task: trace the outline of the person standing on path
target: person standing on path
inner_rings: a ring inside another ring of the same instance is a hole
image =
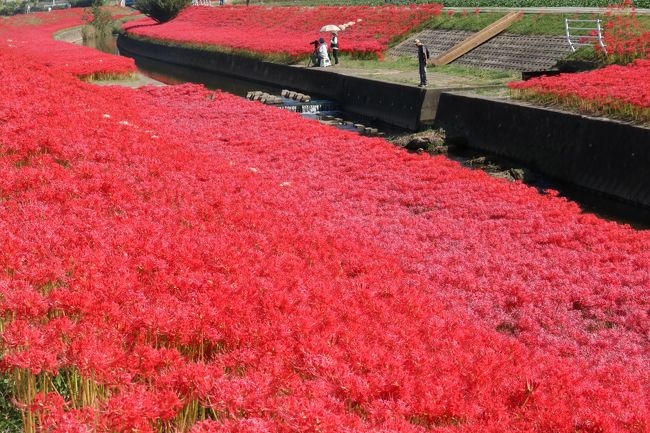
[[[319,41],[318,52],[319,66],[322,67],[327,67],[331,66],[331,64],[328,53],[328,48],[327,44],[324,39],[325,38],[320,38]]]
[[[338,54],[339,46],[337,33],[333,32],[332,34],[331,43],[332,54],[334,59],[334,63],[335,65],[339,63]]]
[[[419,70],[420,78],[420,82],[419,87],[425,87],[427,84],[427,73],[426,68],[427,62],[430,57],[429,51],[427,47],[417,38],[415,41],[418,50]]]

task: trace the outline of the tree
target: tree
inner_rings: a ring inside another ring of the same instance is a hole
[[[87,9],[83,19],[90,25],[95,29],[95,35],[101,37],[112,33],[114,21],[110,12],[103,8],[103,0],[94,0],[89,14]]]
[[[174,18],[186,7],[191,4],[191,0],[137,0],[135,4],[135,8],[145,15],[160,23],[166,22]]]

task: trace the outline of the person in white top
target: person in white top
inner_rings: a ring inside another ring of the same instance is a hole
[[[336,32],[333,32],[332,35],[331,42],[332,54],[334,59],[334,63],[335,65],[339,63],[338,54],[339,46],[338,41],[338,37]]]
[[[331,62],[329,58],[328,52],[328,48],[327,44],[324,39],[325,38],[320,38],[319,41],[318,52],[319,66],[322,67],[326,67],[331,66]]]

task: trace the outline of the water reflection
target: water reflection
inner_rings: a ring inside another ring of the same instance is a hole
[[[271,86],[248,80],[243,80],[237,77],[224,75],[202,70],[189,68],[138,56],[133,56],[139,71],[151,78],[166,84],[178,84],[190,82],[198,84],[202,84],[208,88],[214,90],[219,89],[240,96],[244,96],[251,91],[261,91],[273,94],[280,94],[281,88]]]
[[[83,41],[83,45],[99,50],[106,53],[120,55],[117,46],[117,36],[110,34],[108,35],[94,35],[90,37],[84,36]]]

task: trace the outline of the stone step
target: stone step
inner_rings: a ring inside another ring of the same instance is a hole
[[[504,33],[497,36],[451,63],[480,68],[522,71],[535,71],[552,69],[558,60],[564,58],[572,52],[564,36],[541,36],[519,35]],[[394,57],[409,56],[417,57],[417,51],[413,39],[420,39],[429,49],[432,57],[438,56],[469,37],[473,32],[454,30],[424,30],[401,43],[389,51],[389,55]]]

